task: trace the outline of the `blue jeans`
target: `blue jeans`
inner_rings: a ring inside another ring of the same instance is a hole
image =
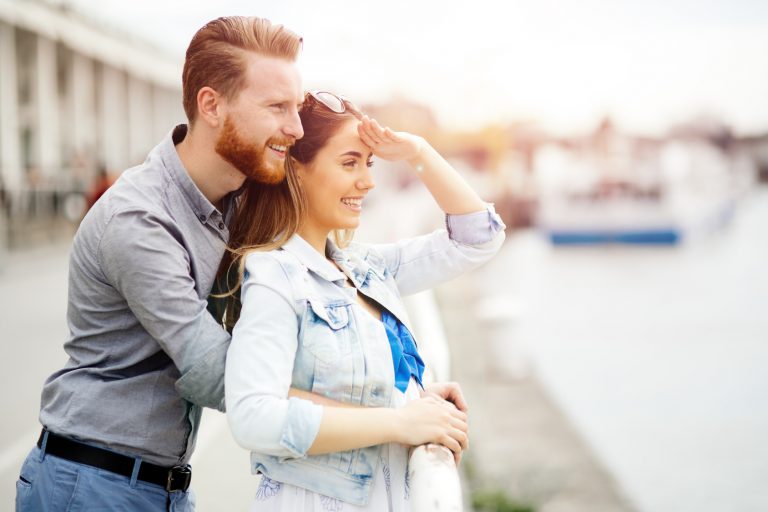
[[[25,460],[16,484],[16,512],[61,511],[161,511],[194,512],[194,495],[190,492],[167,492],[160,486],[120,475],[101,469],[45,454],[36,445]]]

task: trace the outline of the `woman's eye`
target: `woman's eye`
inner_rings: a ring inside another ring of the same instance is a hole
[[[369,167],[369,168],[374,166],[374,161],[372,160],[370,160],[366,162],[367,167]]]
[[[357,163],[357,161],[353,160],[349,160],[351,161],[347,161],[343,162],[343,166],[352,168],[356,167]]]

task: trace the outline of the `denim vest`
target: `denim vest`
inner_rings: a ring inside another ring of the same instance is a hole
[[[228,419],[236,441],[251,450],[252,471],[360,506],[366,504],[379,458],[380,446],[311,456],[306,453],[316,437],[322,415],[322,407],[297,398],[286,399],[288,387],[306,390],[342,402],[371,407],[389,407],[395,383],[392,355],[384,326],[356,301],[357,291],[374,300],[414,332],[399,294],[416,293],[478,266],[496,253],[504,240],[504,226],[489,204],[487,211],[447,217],[448,229],[386,245],[353,244],[343,251],[328,240],[325,254],[337,264],[332,264],[297,235],[278,250],[249,254],[246,263],[247,276],[243,285],[243,313],[235,328],[227,362],[226,385]]]

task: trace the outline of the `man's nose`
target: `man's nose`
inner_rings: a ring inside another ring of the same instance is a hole
[[[297,140],[302,138],[304,134],[303,128],[301,122],[298,111],[294,111],[291,115],[289,120],[286,124],[283,130],[285,134]]]

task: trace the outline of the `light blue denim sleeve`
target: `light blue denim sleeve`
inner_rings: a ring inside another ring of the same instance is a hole
[[[246,266],[247,275],[241,291],[242,303],[241,315],[233,330],[232,339],[227,356],[225,376],[225,393],[228,423],[234,438],[241,446],[254,452],[280,457],[291,458],[305,457],[318,432],[322,416],[322,407],[306,400],[288,397],[298,342],[299,313],[285,268],[269,253],[255,253],[247,257]]]
[[[492,205],[488,203],[485,210],[459,215],[446,215],[446,229],[438,230],[428,235],[402,240],[392,244],[377,245],[372,248],[381,255],[389,272],[393,275],[401,295],[413,294],[432,287],[458,276],[483,264],[496,254],[501,247],[505,238],[504,230],[505,226]]]
[[[502,233],[499,242],[503,242],[504,238],[503,234],[505,226],[492,204],[487,204],[486,209],[476,212],[460,215],[446,215],[446,225],[450,239],[464,245],[477,246],[481,246],[490,242],[494,241],[499,233]]]

